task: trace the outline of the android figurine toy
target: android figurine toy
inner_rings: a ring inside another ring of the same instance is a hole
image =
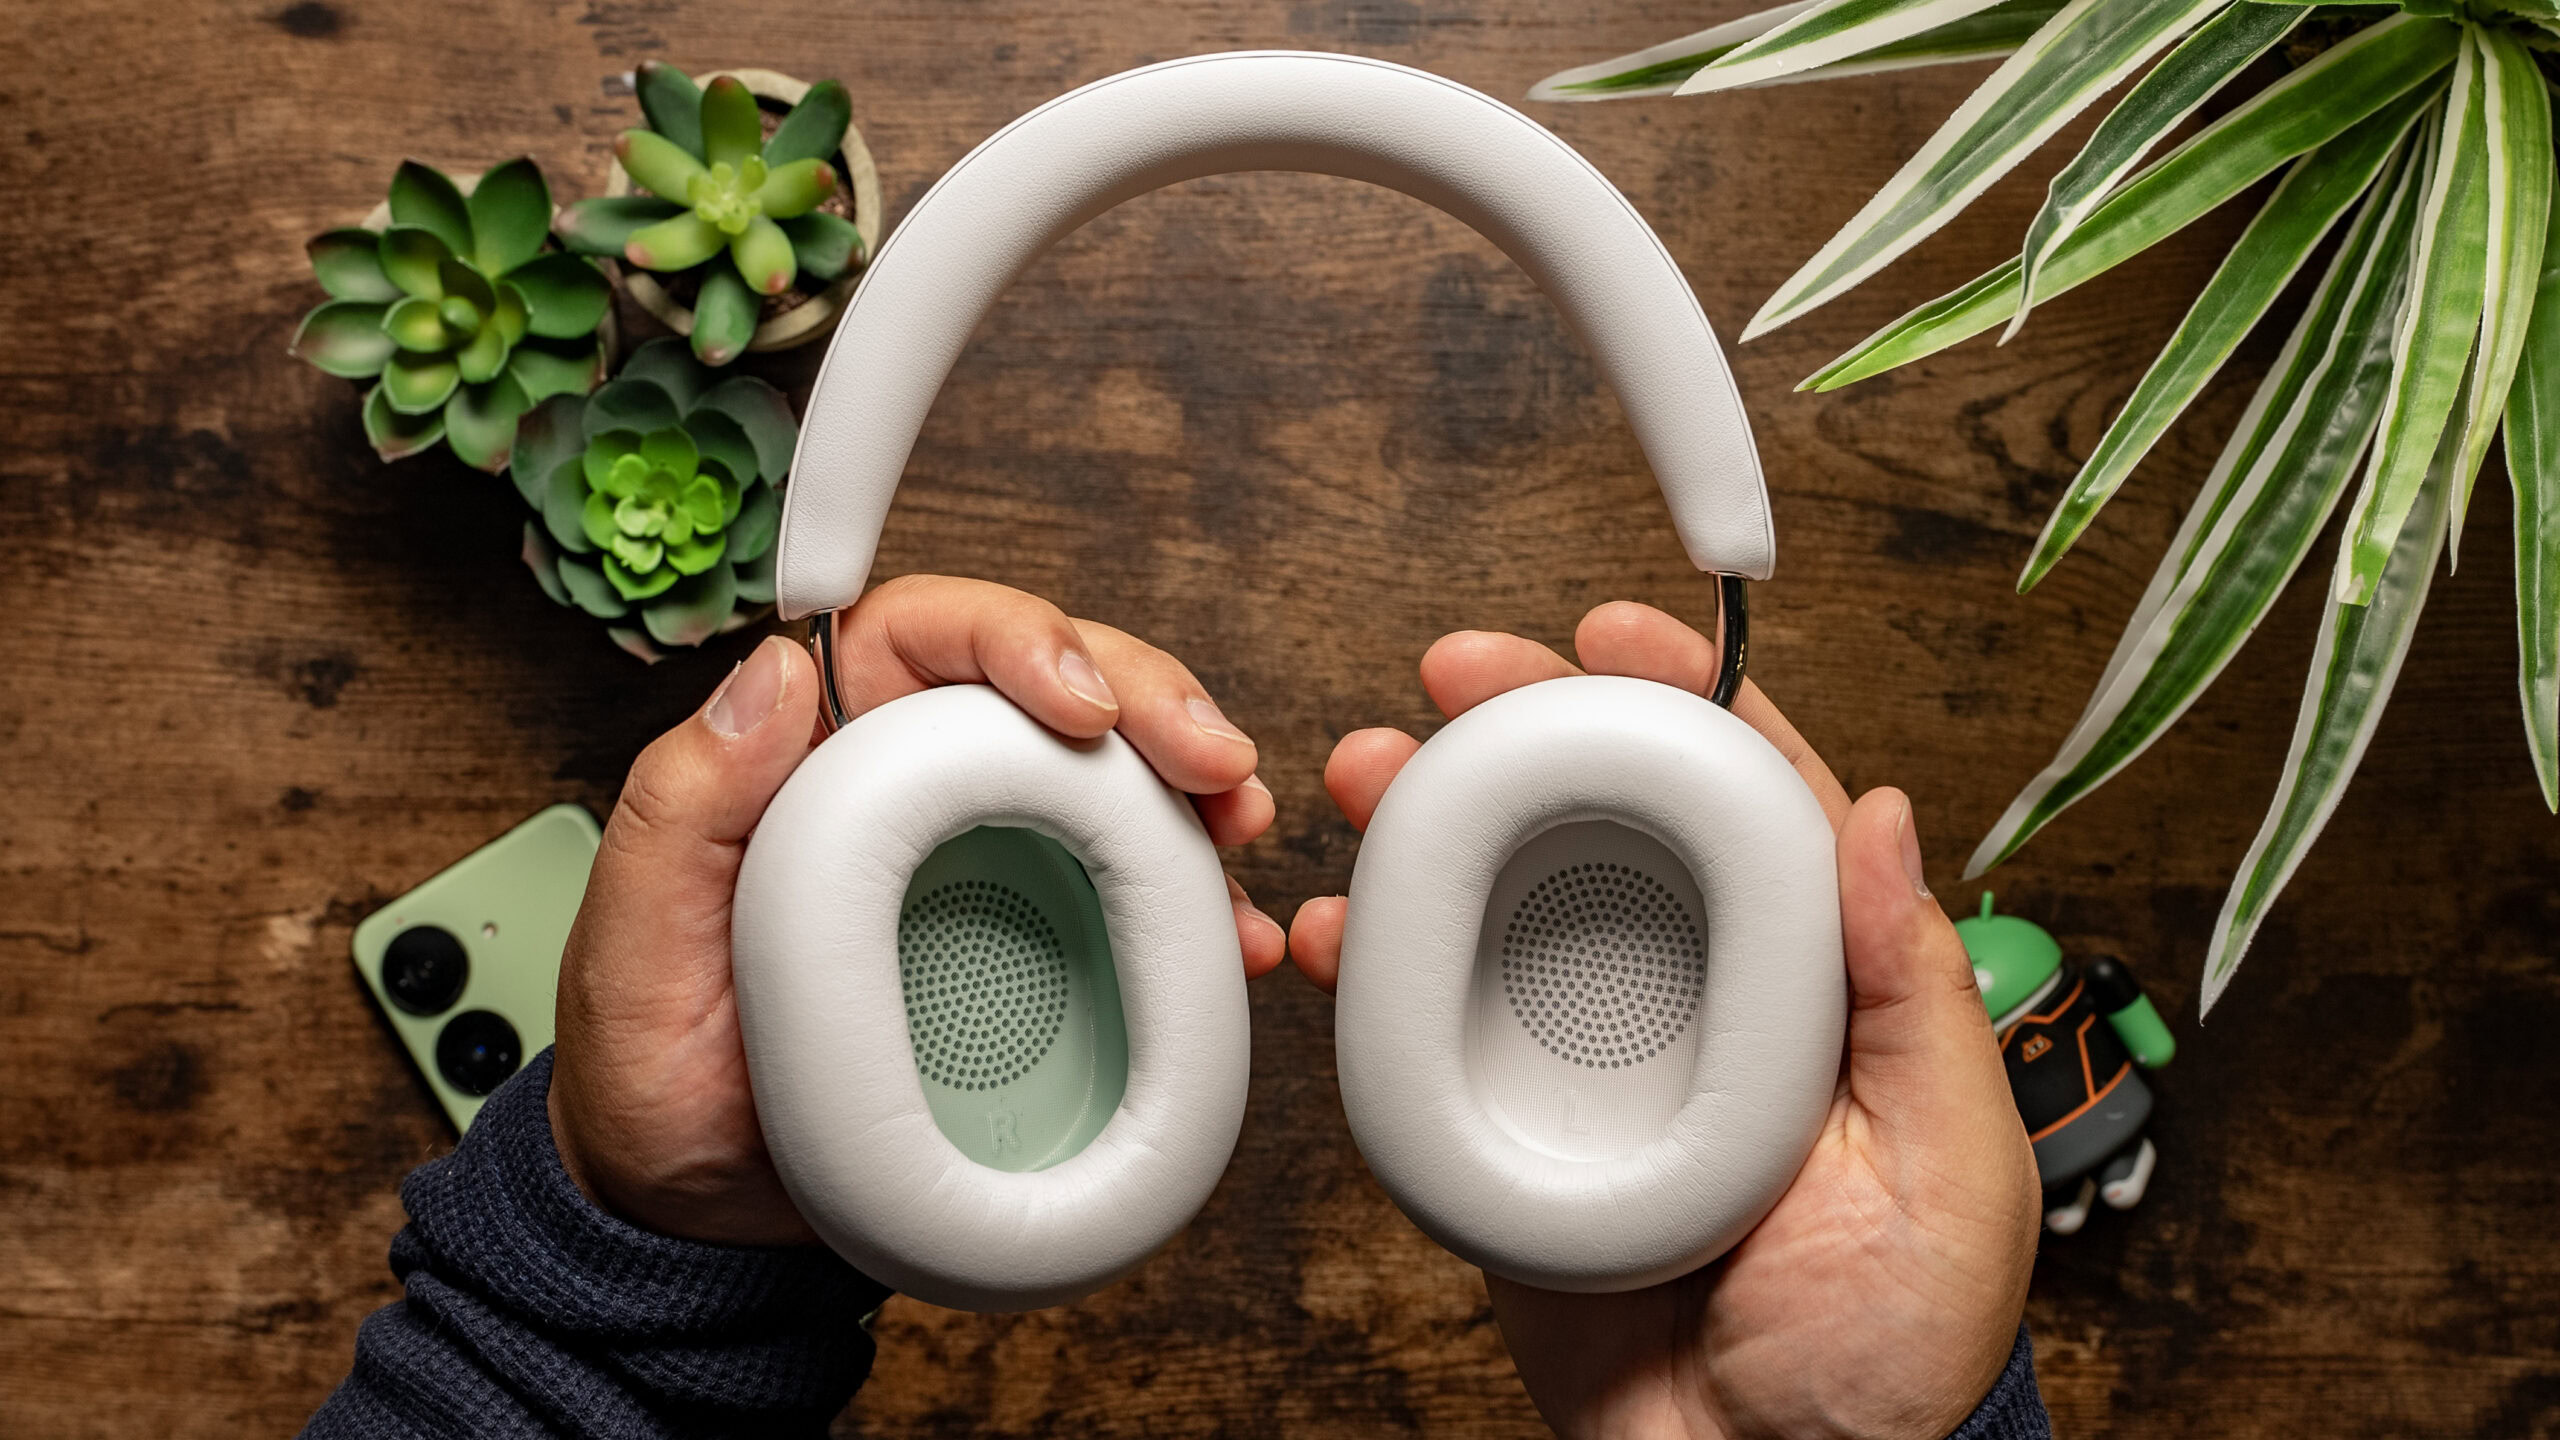
[[[2075,965],[2046,930],[2019,916],[1994,914],[1992,893],[1983,893],[1979,914],[1956,922],[1983,1000],[1994,1022],[2011,1092],[2030,1136],[2044,1195],[2046,1227],[2059,1235],[2075,1234],[2086,1222],[2094,1199],[2120,1211],[2140,1202],[2156,1166],[2156,1150],[2144,1131],[2154,1100],[2142,1072],[2166,1066],[2176,1049],[2170,1031],[2125,965],[2107,956]]]

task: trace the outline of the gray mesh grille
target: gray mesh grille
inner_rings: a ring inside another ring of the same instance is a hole
[[[1061,1032],[1067,1008],[1069,980],[1066,950],[1048,919],[1015,890],[991,882],[972,880],[942,885],[914,899],[901,914],[898,952],[910,1036],[920,1073],[935,1083],[962,1090],[990,1090],[1023,1077],[1044,1057]]]
[[[1655,878],[1629,866],[1596,862],[1568,866],[1539,881],[1515,908],[1502,938],[1502,977],[1513,1013],[1544,1049],[1570,1062],[1594,1069],[1618,1069],[1648,1060],[1681,1036],[1695,1012],[1705,975],[1704,945],[1696,919],[1681,900]]]

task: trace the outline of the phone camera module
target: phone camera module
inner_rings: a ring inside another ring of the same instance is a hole
[[[452,1088],[473,1096],[485,1096],[500,1086],[522,1063],[522,1047],[517,1031],[503,1017],[481,1009],[458,1014],[442,1028],[435,1047],[438,1070]]]
[[[405,929],[392,938],[385,950],[382,965],[382,985],[392,1002],[406,1013],[429,1017],[451,1007],[459,997],[469,976],[469,958],[464,946],[451,932],[433,925],[420,925]]]

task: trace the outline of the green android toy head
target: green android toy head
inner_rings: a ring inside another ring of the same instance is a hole
[[[1956,928],[1970,958],[1987,1011],[1996,1019],[2031,996],[2062,965],[2062,951],[2057,941],[2041,927],[2019,916],[1994,914],[1992,892],[1985,891],[1978,914],[1956,922]]]

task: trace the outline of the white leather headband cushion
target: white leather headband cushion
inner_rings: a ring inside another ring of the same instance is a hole
[[[1468,710],[1431,739],[1393,782],[1363,840],[1352,884],[1338,995],[1335,1044],[1345,1109],[1364,1159],[1405,1214],[1446,1248],[1483,1268],[1541,1288],[1585,1292],[1629,1290],[1679,1277],[1720,1255],[1762,1218],[1791,1182],[1817,1136],[1833,1094],[1847,1012],[1832,831],[1819,805],[1780,753],[1744,722],[1698,696],[1640,679],[1577,677],[1527,686]],[[1610,819],[1659,840],[1695,877],[1704,902],[1708,952],[1696,1067],[1689,1095],[1658,1140],[1614,1159],[1571,1161],[1525,1145],[1487,1113],[1469,1076],[1469,1018],[1484,910],[1498,874],[1523,843],[1559,824]]]
[[[1767,579],[1775,552],[1770,510],[1750,428],[1718,342],[1678,266],[1630,203],[1567,143],[1494,98],[1419,70],[1355,56],[1244,51],[1165,62],[1099,80],[1024,115],[963,158],[916,203],[867,270],[832,342],[804,420],[782,521],[776,586],[785,619],[850,604],[861,594],[893,492],[938,389],[1003,288],[1057,239],[1120,202],[1180,181],[1240,170],[1306,171],[1358,179],[1406,192],[1468,223],[1511,256],[1550,297],[1593,354],[1656,473],[1688,556],[1701,569]]]
[[[827,1244],[872,1277],[931,1303],[973,1310],[1020,1310],[1058,1303],[1102,1286],[1140,1263],[1193,1217],[1220,1178],[1240,1130],[1249,1072],[1249,1027],[1241,960],[1221,867],[1196,814],[1116,732],[1093,741],[1061,741],[987,686],[932,689],[869,712],[822,744],[797,770],[760,822],[740,871],[732,949],[741,1021],[763,1133],[792,1201]],[[900,911],[910,875],[940,844],[978,825],[1027,826],[1061,843],[1086,866],[1108,927],[1129,1041],[1129,1077],[1119,1110],[1084,1150],[1043,1171],[1010,1174],[964,1158],[933,1122],[914,1061],[897,961]]]

